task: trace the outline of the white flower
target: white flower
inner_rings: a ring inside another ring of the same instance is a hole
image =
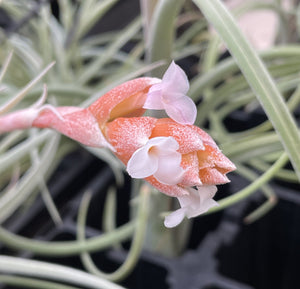
[[[188,190],[190,194],[185,196],[179,197],[178,198],[181,208],[173,212],[169,215],[165,217],[164,225],[169,228],[174,227],[181,223],[185,216],[189,218],[195,217],[209,210],[211,207],[218,206],[218,203],[212,199],[214,196],[217,190],[216,186],[198,186],[197,189],[189,188]]]
[[[197,113],[197,109],[194,103],[191,98],[186,95],[189,89],[189,83],[186,75],[184,71],[177,65],[173,61],[163,76],[162,81],[156,84],[152,85],[149,91],[143,108],[148,109],[165,110],[168,116],[177,122],[183,124],[193,124],[195,121]]]
[[[127,170],[130,176],[134,178],[144,178],[148,177],[152,175],[160,182],[164,184],[171,185],[179,183],[183,175],[184,171],[180,166],[181,160],[181,155],[178,151],[179,145],[176,140],[172,137],[156,137],[147,141],[145,145],[134,152],[127,165]]]

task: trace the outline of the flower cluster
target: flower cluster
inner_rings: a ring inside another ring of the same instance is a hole
[[[181,208],[165,217],[165,226],[173,227],[179,224],[185,216],[189,218],[197,216],[206,211],[213,206],[217,205],[213,198],[217,190],[216,185],[229,182],[226,174],[235,169],[234,164],[224,156],[212,138],[201,129],[193,125],[196,118],[197,110],[195,104],[186,94],[189,89],[189,83],[186,75],[179,66],[172,62],[162,79],[145,77],[132,80],[116,87],[101,97],[89,107],[83,109],[76,107],[59,107],[55,108],[49,105],[43,105],[43,101],[29,108],[14,112],[0,117],[0,133],[29,127],[52,128],[85,145],[96,147],[108,147],[126,165],[129,175],[134,178],[141,178],[146,180],[160,191],[172,197],[177,197]],[[169,118],[160,119],[143,116],[146,109],[152,109],[165,110]]]

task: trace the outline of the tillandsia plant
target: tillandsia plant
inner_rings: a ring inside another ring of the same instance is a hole
[[[298,15],[285,10],[278,0],[267,4],[260,1],[244,1],[240,9],[230,12],[220,0],[140,0],[141,16],[120,25],[116,31],[102,32],[102,21],[95,36],[90,29],[110,11],[110,19],[118,3],[131,13],[126,1],[111,0],[11,1],[2,0],[0,13],[5,12],[8,26],[0,24],[0,58],[2,62],[0,77],[0,224],[0,243],[9,248],[49,257],[79,256],[87,273],[51,263],[0,255],[0,272],[9,274],[0,276],[0,282],[36,288],[66,288],[61,282],[73,284],[86,288],[121,288],[115,283],[124,280],[138,262],[143,248],[173,257],[183,253],[190,235],[197,226],[211,217],[193,218],[203,213],[209,214],[226,208],[246,199],[259,191],[267,199],[243,220],[248,223],[258,220],[276,204],[278,197],[268,182],[277,178],[285,184],[298,183],[300,174],[300,135],[295,120],[300,101],[299,77],[300,49],[293,41],[300,38],[299,27],[290,27],[291,23],[300,23]],[[87,218],[92,194],[88,191],[77,195],[76,204],[82,199],[75,227],[74,241],[38,241],[36,236],[19,236],[23,231],[13,231],[3,222],[26,217],[39,192],[57,230],[65,225],[64,217],[56,207],[47,186],[50,177],[65,155],[78,149],[79,144],[102,160],[112,168],[116,181],[105,193],[104,208],[97,217],[97,225],[102,226],[98,236],[89,235]],[[270,47],[265,51],[255,51],[241,32],[233,18],[250,10],[272,10],[280,20],[278,39],[282,45]],[[130,247],[126,259],[114,273],[103,273],[96,263],[89,254],[109,249],[118,250],[121,244],[130,239]],[[124,179],[124,167],[131,178],[129,195],[130,218],[119,224],[119,198],[124,197],[116,192]],[[230,182],[226,174],[234,170],[232,184],[218,188],[227,192],[216,194],[216,185]],[[245,119],[240,129],[236,116],[241,114]],[[237,186],[240,180],[249,182],[245,187]],[[10,277],[15,273],[31,277]],[[163,228],[162,214],[165,218],[164,225],[173,229]],[[254,115],[254,124],[247,121]],[[224,54],[224,46],[230,51]],[[184,218],[192,218],[193,223]]]
[[[129,174],[134,178],[144,178],[160,191],[170,196],[178,198],[181,208],[166,217],[165,222],[166,227],[173,227],[179,224],[185,216],[189,218],[197,216],[218,204],[212,199],[216,192],[216,185],[229,182],[226,174],[235,169],[234,164],[224,156],[210,136],[198,127],[193,126],[197,112],[195,104],[186,94],[189,88],[187,76],[179,66],[172,62],[161,80],[154,78],[139,78],[129,81],[114,88],[97,100],[86,109],[74,107],[55,107],[44,103],[46,94],[46,88],[40,100],[30,108],[23,109],[0,117],[0,133],[33,127],[42,128],[52,128],[85,145],[101,148],[106,147],[113,151],[126,166]],[[164,109],[170,118],[157,119],[152,117],[143,117],[144,109]]]

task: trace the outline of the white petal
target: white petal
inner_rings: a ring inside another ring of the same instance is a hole
[[[212,199],[215,194],[217,190],[216,186],[199,186],[198,190],[191,188],[187,190],[191,193],[186,196],[178,197],[181,208],[173,212],[165,218],[164,225],[169,228],[176,227],[183,219],[185,215],[189,218],[195,217],[205,212],[209,209],[214,206],[218,206],[218,203]]]
[[[158,161],[158,168],[154,175],[155,178],[163,184],[172,185],[178,184],[181,180],[183,176],[184,172],[183,168],[180,166],[181,160],[181,154],[177,152],[172,152],[166,155],[160,155]]]
[[[180,167],[181,161],[181,154],[177,150],[179,149],[179,145],[176,140],[172,137],[157,137],[149,140],[148,145],[154,148],[156,154],[158,158],[158,163],[157,170],[154,174],[154,177],[163,184],[172,185],[179,183],[183,176],[184,170]]]
[[[179,149],[179,145],[176,140],[172,137],[157,137],[150,139],[147,144],[153,147],[153,146],[157,147],[160,155],[167,154],[170,152],[176,151]]]
[[[215,194],[217,190],[216,186],[199,186],[197,190],[190,188],[189,189],[190,195],[185,196],[181,197],[178,197],[181,207],[185,209],[186,215],[189,218],[195,217],[209,210],[211,207],[218,206],[218,203],[212,199]]]
[[[166,71],[162,79],[162,84],[163,88],[162,88],[164,93],[173,92],[185,94],[188,92],[189,88],[189,82],[187,77],[184,71],[173,61],[172,62]]]
[[[208,199],[200,206],[197,209],[193,208],[192,209],[190,208],[186,210],[186,214],[187,218],[192,218],[200,215],[206,212],[211,208],[219,205],[216,201],[212,199]]]
[[[171,99],[171,96],[168,102],[165,102],[165,107],[164,105],[165,110],[169,117],[176,121],[177,122],[183,124],[193,124],[195,121],[197,113],[197,109],[195,103],[188,96],[182,95],[179,98],[177,94],[176,96],[176,100],[175,97]]]
[[[198,208],[199,201],[200,199],[197,190],[196,190],[192,188],[188,188],[189,195],[181,196],[183,197],[178,197],[179,202],[181,207],[183,208],[187,208],[189,207],[191,208],[196,205]]]
[[[184,209],[181,208],[173,212],[167,216],[165,218],[164,223],[165,227],[170,228],[174,227],[181,223],[185,215],[185,213]]]
[[[147,98],[144,104],[143,108],[148,109],[153,109],[160,110],[164,109],[168,115],[170,117],[177,122],[183,124],[193,124],[196,118],[197,111],[196,107],[194,103],[186,94],[189,89],[189,84],[188,79],[184,71],[177,65],[173,61],[165,73],[163,77],[161,82],[153,85],[150,89],[148,93]]]
[[[162,94],[161,83],[156,83],[158,84],[154,84],[150,89],[147,95],[146,101],[145,102],[143,106],[143,108],[148,109],[163,110],[164,108],[164,106],[162,100]]]
[[[157,180],[163,184],[172,185],[178,184],[181,180],[185,171],[180,167],[182,155],[176,151],[179,149],[179,145],[176,140],[172,137],[156,137],[151,139],[141,148],[134,152],[127,165],[127,170],[130,176],[134,178],[144,178],[153,175]]]
[[[129,160],[127,164],[127,170],[129,175],[134,178],[144,178],[152,175],[156,172],[158,165],[158,158],[154,155],[149,154],[149,147],[150,146],[146,145],[134,152],[132,156]]]
[[[201,202],[205,202],[205,200],[210,199],[212,199],[217,191],[217,187],[213,185],[211,186],[198,186],[197,188],[200,196]]]

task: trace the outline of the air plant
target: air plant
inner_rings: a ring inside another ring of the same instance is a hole
[[[57,287],[62,281],[90,288],[122,288],[106,279],[117,282],[127,277],[139,259],[143,246],[154,250],[155,242],[161,244],[160,253],[173,256],[181,253],[187,240],[190,223],[184,219],[212,213],[233,205],[260,190],[267,200],[244,220],[249,223],[258,220],[276,204],[278,198],[268,183],[274,177],[288,183],[298,182],[300,173],[300,134],[293,114],[300,102],[299,77],[299,47],[289,43],[258,53],[248,43],[228,9],[218,0],[185,1],[181,0],[141,1],[143,23],[139,17],[120,30],[98,35],[88,35],[89,30],[109,10],[113,11],[116,0],[97,1],[93,0],[79,1],[75,6],[73,0],[58,1],[59,15],[55,17],[47,1],[38,2],[0,1],[2,9],[10,16],[14,24],[7,30],[1,28],[0,38],[3,48],[0,55],[3,64],[0,76],[0,134],[0,223],[17,213],[24,214],[39,190],[56,227],[63,223],[47,188],[47,181],[63,157],[80,145],[110,165],[116,177],[116,186],[122,186],[124,170],[133,178],[130,222],[119,227],[115,226],[116,200],[115,186],[109,189],[103,221],[110,224],[102,235],[85,239],[85,224],[90,194],[85,194],[79,211],[77,241],[49,242],[22,237],[0,226],[0,242],[13,249],[24,250],[40,255],[55,256],[79,255],[88,273],[47,263],[0,255],[0,272],[15,273],[54,281],[41,281],[40,286]],[[130,238],[132,242],[126,260],[115,272],[108,274],[96,268],[89,254],[121,243]],[[229,129],[224,123],[236,109],[248,113],[259,107],[266,111],[266,120],[254,127],[236,132]],[[227,173],[232,171],[248,180],[249,185],[225,197],[220,193],[214,201],[217,185],[229,182]],[[0,281],[10,284],[29,284],[38,281],[30,277],[11,280],[9,275],[2,275]],[[220,62],[222,39],[231,55]],[[270,4],[267,8],[280,14],[281,21],[286,21],[279,7]],[[189,77],[176,63],[183,63],[187,58]],[[245,10],[266,8],[262,3],[252,3]],[[153,206],[150,214],[151,201],[159,199],[160,207]],[[164,215],[166,227],[178,227],[170,229],[162,227]],[[132,50],[122,49],[128,42]],[[150,222],[158,220],[158,228]],[[280,27],[288,29],[288,22]],[[217,33],[211,34],[211,25]],[[292,166],[286,166],[290,160]]]

